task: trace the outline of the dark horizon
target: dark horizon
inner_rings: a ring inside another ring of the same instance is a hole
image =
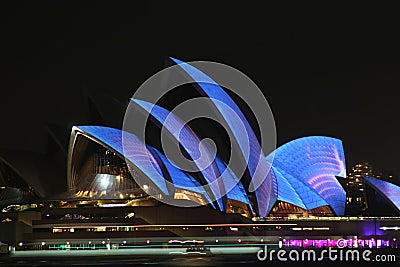
[[[70,127],[76,124],[91,124],[86,91],[99,91],[126,102],[142,82],[162,68],[170,55],[184,61],[203,60],[220,62],[238,69],[250,77],[262,90],[274,113],[277,128],[278,146],[298,137],[313,135],[332,136],[343,140],[348,170],[356,161],[367,160],[377,169],[400,175],[400,167],[395,156],[400,149],[397,101],[395,93],[399,83],[396,75],[400,69],[400,24],[395,8],[365,7],[350,8],[291,6],[271,6],[267,9],[249,6],[202,6],[196,11],[184,6],[174,7],[164,4],[157,8],[143,4],[88,2],[73,5],[66,2],[51,2],[44,4],[21,2],[2,4],[3,59],[2,63],[4,78],[0,80],[3,96],[0,108],[3,120],[0,149],[45,152],[47,134],[44,127],[48,124],[58,124]]]

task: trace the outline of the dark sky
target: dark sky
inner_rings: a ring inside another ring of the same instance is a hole
[[[276,6],[254,6],[247,3],[223,5],[207,4],[200,1],[189,4],[172,5],[169,0],[162,5],[156,3],[138,4],[134,2],[100,2],[80,1],[73,4],[62,1],[36,2],[11,2],[7,4],[1,2],[1,87],[0,110],[1,118],[0,149],[20,149],[44,151],[46,142],[45,124],[52,123],[69,125],[90,123],[85,90],[98,90],[122,99],[128,99],[140,84],[163,67],[169,55],[185,61],[196,60],[216,61],[233,66],[251,77],[263,91],[273,111],[276,121],[279,145],[298,137],[309,135],[326,135],[343,139],[348,164],[365,158],[378,168],[400,174],[399,155],[400,147],[399,100],[396,94],[400,84],[400,30],[398,10],[394,7],[362,6],[351,7],[286,5]]]

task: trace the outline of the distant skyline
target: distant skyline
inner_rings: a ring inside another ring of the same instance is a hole
[[[277,125],[278,146],[298,137],[313,135],[327,135],[343,140],[348,170],[356,162],[366,160],[379,170],[400,174],[400,167],[397,155],[400,150],[400,133],[398,101],[395,94],[399,87],[400,55],[400,21],[395,8],[371,6],[351,8],[292,6],[269,6],[265,8],[247,5],[203,5],[194,10],[188,6],[174,6],[164,3],[161,7],[134,3],[86,2],[75,5],[59,2],[40,3],[26,2],[1,3],[1,25],[4,54],[1,61],[3,77],[0,81],[2,92],[0,109],[3,128],[0,138],[0,149],[14,150],[45,151],[46,137],[45,124],[52,123],[68,126],[79,124],[91,124],[85,90],[97,90],[126,102],[142,82],[162,68],[170,55],[185,61],[198,60],[216,61],[235,67],[252,78],[263,92],[273,111]]]

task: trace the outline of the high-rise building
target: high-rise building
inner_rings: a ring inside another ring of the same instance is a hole
[[[373,168],[369,162],[365,161],[358,163],[352,167],[351,171],[348,173],[347,178],[346,188],[347,198],[346,200],[347,212],[350,215],[360,215],[364,213],[368,207],[366,202],[365,187],[363,177],[374,177]]]

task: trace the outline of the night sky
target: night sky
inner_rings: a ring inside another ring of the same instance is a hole
[[[261,88],[273,111],[276,122],[279,145],[295,138],[310,135],[325,135],[343,139],[348,166],[359,160],[369,160],[376,168],[400,174],[399,155],[400,147],[399,100],[396,93],[400,87],[400,25],[398,10],[393,7],[361,6],[351,7],[283,5],[266,7],[232,3],[225,5],[206,4],[200,1],[189,4],[173,5],[168,1],[162,5],[154,3],[138,4],[134,2],[78,2],[71,4],[61,1],[41,2],[33,1],[12,3],[1,3],[1,87],[0,110],[1,118],[0,149],[45,152],[47,143],[45,125],[52,123],[69,126],[76,124],[91,124],[86,95],[87,90],[96,90],[126,101],[148,77],[163,68],[168,57],[172,56],[185,61],[206,60],[227,64],[244,72]]]

